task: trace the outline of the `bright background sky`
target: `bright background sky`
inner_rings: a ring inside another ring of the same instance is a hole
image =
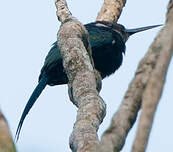
[[[38,77],[45,58],[53,42],[56,41],[56,35],[60,24],[56,17],[56,11],[54,1],[32,0],[28,1],[20,0],[0,1],[0,53],[0,67],[1,71],[0,80],[0,98],[1,96],[0,106],[7,119],[13,136],[14,136],[20,118],[27,101],[38,82]],[[68,140],[72,130],[76,115],[76,108],[69,100],[67,90],[67,85],[62,86],[50,87],[49,86],[45,89],[25,120],[17,146],[18,152],[62,152],[60,151],[69,152]],[[101,94],[107,105],[107,115],[99,130],[99,137],[109,125],[110,121],[113,114],[117,109],[121,102],[127,88],[134,75],[137,66],[140,60],[144,55],[160,28],[140,33],[133,36],[128,40],[127,45],[126,53],[123,64],[119,70],[115,74],[104,80]],[[172,145],[172,134],[173,123],[172,119],[173,95],[172,91],[173,77],[173,65],[170,63],[169,69],[163,94],[155,116],[154,123],[147,150],[149,152],[156,152],[169,151],[173,150]],[[161,0],[155,1],[147,0],[143,1],[135,0],[128,0],[124,9],[119,22],[128,28],[132,28],[164,23],[168,0]],[[94,21],[103,2],[99,0],[89,0],[85,1],[77,0],[76,1],[68,0],[67,2],[72,14],[84,24]],[[136,124],[129,134],[123,152],[130,151],[135,135]]]

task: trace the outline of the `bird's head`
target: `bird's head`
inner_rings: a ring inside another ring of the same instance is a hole
[[[132,29],[126,29],[123,25],[115,23],[112,23],[104,21],[99,21],[98,23],[102,24],[103,25],[108,28],[109,28],[114,31],[120,34],[122,37],[125,43],[127,41],[130,36],[136,33],[151,29],[159,26],[162,26],[162,24],[158,25],[155,25],[138,28]]]

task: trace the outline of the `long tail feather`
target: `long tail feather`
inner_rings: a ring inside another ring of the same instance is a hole
[[[20,132],[22,127],[22,125],[26,116],[32,107],[34,103],[35,103],[37,99],[40,95],[45,87],[46,87],[48,78],[45,76],[43,76],[36,87],[28,101],[23,112],[19,123],[16,131],[15,140],[17,143],[19,136]]]

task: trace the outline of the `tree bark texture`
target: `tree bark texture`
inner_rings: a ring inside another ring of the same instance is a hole
[[[148,81],[142,97],[142,110],[140,118],[137,132],[136,136],[132,150],[134,152],[144,152],[146,149],[154,117],[155,112],[160,99],[162,93],[168,67],[170,61],[173,53],[173,7],[173,2],[170,1],[170,3],[168,6],[167,20],[164,28],[162,29],[153,43],[151,49],[159,53],[154,69],[152,72]]]
[[[126,0],[104,0],[104,2],[100,12],[99,12],[96,20],[99,21],[106,21],[110,22],[114,23],[112,22],[117,22],[117,21],[121,14],[123,7],[125,6]]]
[[[0,112],[0,152],[16,152],[16,150],[11,136],[8,126],[7,121],[6,121],[4,116],[3,115],[1,111]]]
[[[70,146],[73,152],[87,152],[85,151],[91,152],[98,151],[99,147],[99,142],[97,134],[97,131],[101,122],[102,122],[105,115],[105,110],[106,106],[103,101],[98,92],[97,87],[96,81],[98,83],[100,76],[95,76],[95,72],[92,64],[91,52],[91,48],[89,42],[88,33],[84,26],[78,21],[71,16],[69,12],[65,1],[61,0],[56,1],[57,10],[57,14],[58,18],[62,23],[58,33],[58,45],[62,55],[63,59],[63,65],[66,71],[69,81],[69,94],[70,98],[74,104],[78,107],[77,119],[72,132],[70,139]],[[100,78],[100,82],[98,85],[102,82]]]

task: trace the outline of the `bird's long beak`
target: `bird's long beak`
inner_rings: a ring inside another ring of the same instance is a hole
[[[127,32],[129,36],[134,34],[140,32],[154,28],[160,26],[164,25],[162,24],[158,25],[156,25],[143,27],[139,28],[131,29],[126,29],[126,33]]]

